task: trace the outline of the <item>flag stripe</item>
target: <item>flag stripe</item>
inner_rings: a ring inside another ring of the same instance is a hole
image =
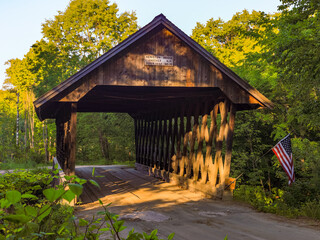
[[[292,169],[291,165],[290,161],[291,162],[289,157],[286,153],[281,144],[279,147],[280,153],[281,151],[282,159],[281,157],[282,161],[280,162],[283,162],[286,166],[288,172],[286,173],[288,173],[290,178],[292,179]]]
[[[273,153],[274,152],[278,159],[282,167],[286,173],[289,179],[289,185],[293,182],[295,181],[294,168],[292,156],[291,143],[290,139],[290,135],[287,135],[287,136],[278,142],[272,149]]]
[[[289,178],[289,179],[293,178],[291,177],[290,168],[288,168],[288,166],[281,160],[279,159],[282,159],[281,153],[280,153],[278,148],[274,148],[273,151],[276,155],[279,160],[280,163],[282,167],[285,171],[287,175]]]

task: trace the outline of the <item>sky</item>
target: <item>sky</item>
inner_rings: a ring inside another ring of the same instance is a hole
[[[245,9],[250,10],[263,11],[267,13],[273,13],[277,11],[277,6],[281,4],[279,0],[183,0],[110,0],[110,2],[117,2],[120,14],[125,11],[135,11],[138,19],[138,24],[142,27],[151,21],[156,16],[161,13],[188,35],[190,35],[197,22],[205,23],[211,18],[218,19],[219,17],[225,21],[230,20],[235,13],[240,12]],[[41,39],[41,25],[47,19],[52,19],[60,11],[64,11],[70,0],[0,0],[0,89],[5,78],[6,61],[15,58],[22,58],[36,41]]]

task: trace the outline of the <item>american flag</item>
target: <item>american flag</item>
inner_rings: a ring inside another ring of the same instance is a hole
[[[290,134],[288,134],[288,135],[277,143],[272,149],[272,150],[275,154],[279,160],[282,167],[286,173],[289,179],[289,185],[295,181],[294,168],[294,166],[292,156],[291,142],[290,138]]]

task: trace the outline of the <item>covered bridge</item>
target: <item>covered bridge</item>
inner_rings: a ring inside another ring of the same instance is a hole
[[[168,20],[164,15],[160,14],[154,20],[103,55],[57,86],[39,98],[34,103],[39,120],[51,118],[55,119],[57,132],[56,145],[56,155],[59,162],[66,174],[74,174],[76,159],[76,132],[77,112],[121,112],[128,113],[134,119],[135,127],[136,164],[137,168],[147,169],[152,174],[161,176],[166,179],[188,187],[192,187],[212,195],[220,195],[228,180],[230,171],[232,143],[236,111],[247,110],[267,107],[272,108],[272,102],[243,80]]]

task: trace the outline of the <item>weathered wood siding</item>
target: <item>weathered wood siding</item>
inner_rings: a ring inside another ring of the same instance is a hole
[[[168,108],[168,112],[152,112],[139,115],[135,119],[136,149],[136,157],[137,167],[146,167],[151,175],[154,175],[176,183],[187,188],[193,188],[204,192],[211,196],[222,197],[230,171],[232,147],[232,142],[235,120],[235,106],[228,100],[220,101],[216,101],[208,99],[199,99],[193,102],[181,103],[175,107]],[[169,111],[174,112],[174,114],[168,114]]]
[[[138,41],[106,63],[96,69],[82,81],[80,85],[59,101],[61,102],[72,101],[79,101],[88,92],[96,86],[102,85],[109,86],[134,86],[157,87],[217,87],[233,102],[237,104],[256,103],[260,103],[248,93],[247,93],[237,84],[222,73],[205,59],[193,50],[184,42],[165,28],[147,35],[143,40]],[[153,66],[145,65],[145,55],[166,56],[173,56],[173,66]]]

